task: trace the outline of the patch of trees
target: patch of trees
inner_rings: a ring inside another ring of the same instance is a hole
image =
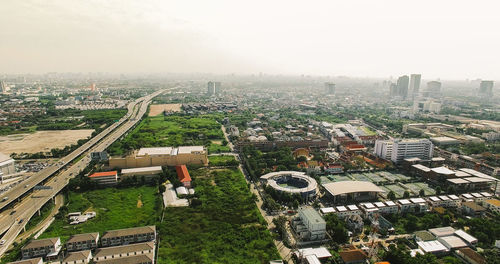
[[[245,146],[242,151],[244,162],[245,167],[249,173],[252,179],[256,180],[262,175],[274,171],[297,170],[297,161],[293,158],[292,153],[290,148],[283,147],[273,151],[267,152],[262,152],[258,150],[252,146]]]
[[[348,235],[348,231],[345,225],[345,222],[341,220],[337,217],[337,215],[329,213],[331,214],[325,214],[324,219],[326,223],[326,229],[331,238],[333,242],[340,244],[342,244],[347,243],[349,238]]]

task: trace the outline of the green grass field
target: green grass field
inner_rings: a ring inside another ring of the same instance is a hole
[[[372,130],[368,127],[364,126],[359,127],[369,136],[373,136],[376,135],[376,132]]]
[[[141,187],[127,188],[121,189],[109,188],[96,190],[83,193],[78,193],[70,192],[67,196],[67,212],[74,212],[78,211],[83,212],[89,209],[98,213],[96,218],[90,220],[85,223],[74,225],[69,225],[66,215],[57,218],[43,234],[40,238],[57,237],[61,237],[62,242],[66,241],[71,235],[76,234],[92,232],[103,232],[109,230],[141,226],[150,225],[154,225],[158,219],[159,211],[161,208],[161,200],[157,192],[157,187]],[[138,206],[139,199],[142,203],[142,206]]]
[[[216,153],[226,152],[230,152],[232,150],[228,147],[230,146],[225,146],[212,143],[208,146],[208,150],[209,154]]]
[[[269,260],[278,259],[279,255],[264,221],[254,202],[254,197],[249,190],[241,172],[237,169],[210,170],[205,168],[190,171],[195,184],[196,196],[199,197],[198,204],[180,208],[166,208],[164,221],[159,225],[159,230],[162,235],[159,251],[158,263],[253,263],[269,263]]]
[[[227,155],[229,156],[210,156],[208,157],[210,166],[236,166],[239,164],[234,157],[235,156],[231,156]]]
[[[224,138],[221,126],[216,120],[218,116],[212,115],[207,115],[195,117],[175,115],[169,116],[161,116],[149,117],[145,119],[130,133],[122,140],[112,144],[108,150],[111,155],[123,155],[127,150],[138,149],[142,147],[172,146],[193,145],[202,145],[206,146],[217,145],[210,142],[213,140],[223,140]],[[212,146],[212,150],[216,152],[218,147],[224,152],[224,146]]]

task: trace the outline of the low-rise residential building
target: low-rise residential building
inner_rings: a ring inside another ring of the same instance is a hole
[[[142,226],[144,227],[139,227],[124,229],[115,230],[109,231],[104,234],[101,239],[101,244],[103,247],[123,245],[142,242],[153,241],[156,239],[156,226]]]
[[[342,261],[342,263],[347,264],[365,264],[368,259],[368,257],[362,250],[358,249],[352,249],[354,250],[350,250],[339,252],[340,257]]]
[[[110,171],[106,172],[100,172],[94,173],[91,175],[87,177],[89,177],[91,181],[95,182],[100,185],[113,185],[117,184],[118,180],[118,172],[116,171]]]
[[[152,253],[148,254],[136,255],[132,255],[116,259],[106,259],[98,261],[95,261],[96,264],[154,264],[154,255],[155,254]]]
[[[348,211],[349,213],[347,214],[352,215],[361,215],[362,213],[362,212],[356,205],[352,204],[353,205],[347,205]]]
[[[369,217],[379,213],[379,209],[372,203],[367,202],[365,203],[361,203],[360,205],[364,212],[365,217]]]
[[[406,199],[401,199],[396,201],[399,207],[399,211],[402,213],[413,212],[415,204]]]
[[[12,262],[7,263],[9,264],[43,264],[43,259],[41,257],[37,257],[39,258],[26,259],[18,261]]]
[[[98,263],[105,260],[115,259],[119,262],[114,263],[126,263],[123,258],[140,255],[145,255],[154,254],[155,250],[155,242],[146,242],[144,243],[139,243],[119,246],[111,247],[100,248],[96,250],[94,256],[93,260]]]
[[[26,259],[38,257],[44,257],[42,258],[52,259],[57,257],[62,247],[61,242],[59,237],[54,238],[50,238],[37,240],[33,240],[29,242],[21,249],[22,257]]]
[[[397,204],[395,202],[391,201],[385,201],[386,207],[385,206],[386,210],[385,208],[386,213],[391,214],[395,214],[399,212],[399,208]]]
[[[474,202],[466,202],[462,203],[462,210],[463,210],[465,214],[477,217],[479,217],[483,215],[485,213],[486,209],[478,204]]]
[[[451,203],[452,207],[460,207],[461,205],[461,200],[458,196],[454,195],[448,195],[448,196],[452,202]]]
[[[429,209],[427,202],[422,198],[410,198],[410,201],[414,204],[415,212],[419,213],[423,212],[427,212]]]
[[[500,200],[496,199],[488,199],[484,201],[483,202],[483,206],[489,210],[496,213],[500,213]]]
[[[94,232],[96,233],[91,233],[79,234],[71,236],[69,239],[66,243],[66,247],[67,251],[71,252],[73,251],[92,250],[96,249],[98,246],[99,236],[99,232]]]
[[[338,218],[342,219],[348,216],[349,216],[349,210],[344,206],[337,206],[335,209],[335,214],[336,214]]]
[[[336,212],[335,208],[331,207],[326,207],[324,208],[320,208],[320,210],[321,214],[325,215],[326,214],[332,213],[336,213]]]
[[[83,250],[85,251],[80,251],[72,252],[68,253],[61,262],[61,264],[70,264],[91,263],[92,258],[92,254],[90,250]]]
[[[300,260],[298,261],[305,260],[306,260],[306,263],[321,263],[320,260],[328,258],[332,256],[330,252],[326,248],[322,247],[318,247],[320,248],[311,248],[297,249],[299,250],[294,252],[295,256]],[[283,263],[282,260],[281,263]],[[271,264],[273,263],[272,261]]]

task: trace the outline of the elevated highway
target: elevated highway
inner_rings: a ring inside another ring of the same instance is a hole
[[[30,183],[27,182],[22,184],[24,190],[18,190],[14,193],[17,197],[18,202],[14,203],[13,207],[5,208],[0,215],[0,233],[5,233],[1,240],[5,240],[4,245],[0,246],[0,256],[2,256],[15,239],[24,229],[27,223],[41,208],[45,204],[55,197],[68,183],[70,179],[74,177],[91,162],[89,153],[79,160],[76,159],[87,152],[105,151],[111,144],[122,136],[139,122],[147,110],[152,98],[167,90],[161,90],[149,95],[138,99],[128,105],[128,113],[119,121],[111,126],[70,154],[62,159],[62,164],[44,172],[37,174],[35,179],[31,179]],[[35,190],[21,199],[21,195],[28,192],[28,188],[24,188],[25,183],[33,186],[43,182],[47,189]]]

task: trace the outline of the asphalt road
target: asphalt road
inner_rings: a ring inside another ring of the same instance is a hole
[[[7,231],[1,239],[6,241],[0,248],[0,256],[2,256],[7,249],[14,241],[17,236],[23,231],[26,224],[33,215],[46,203],[61,191],[68,183],[70,178],[74,177],[90,163],[90,155],[86,154],[83,158],[77,161],[63,169],[58,167],[47,170],[33,176],[28,183],[28,180],[19,185],[25,190],[12,189],[8,195],[16,195],[20,196],[28,190],[24,186],[29,183],[31,187],[41,182],[60,170],[61,172],[48,180],[44,185],[50,187],[50,189],[34,190],[32,194],[23,198],[11,208],[4,210],[0,215],[0,231],[4,232]],[[67,156],[61,159],[67,164],[86,152],[90,152],[103,151],[139,122],[146,112],[152,98],[166,90],[160,90],[150,95],[140,98],[128,105],[128,113],[118,122],[109,127],[98,135]]]

